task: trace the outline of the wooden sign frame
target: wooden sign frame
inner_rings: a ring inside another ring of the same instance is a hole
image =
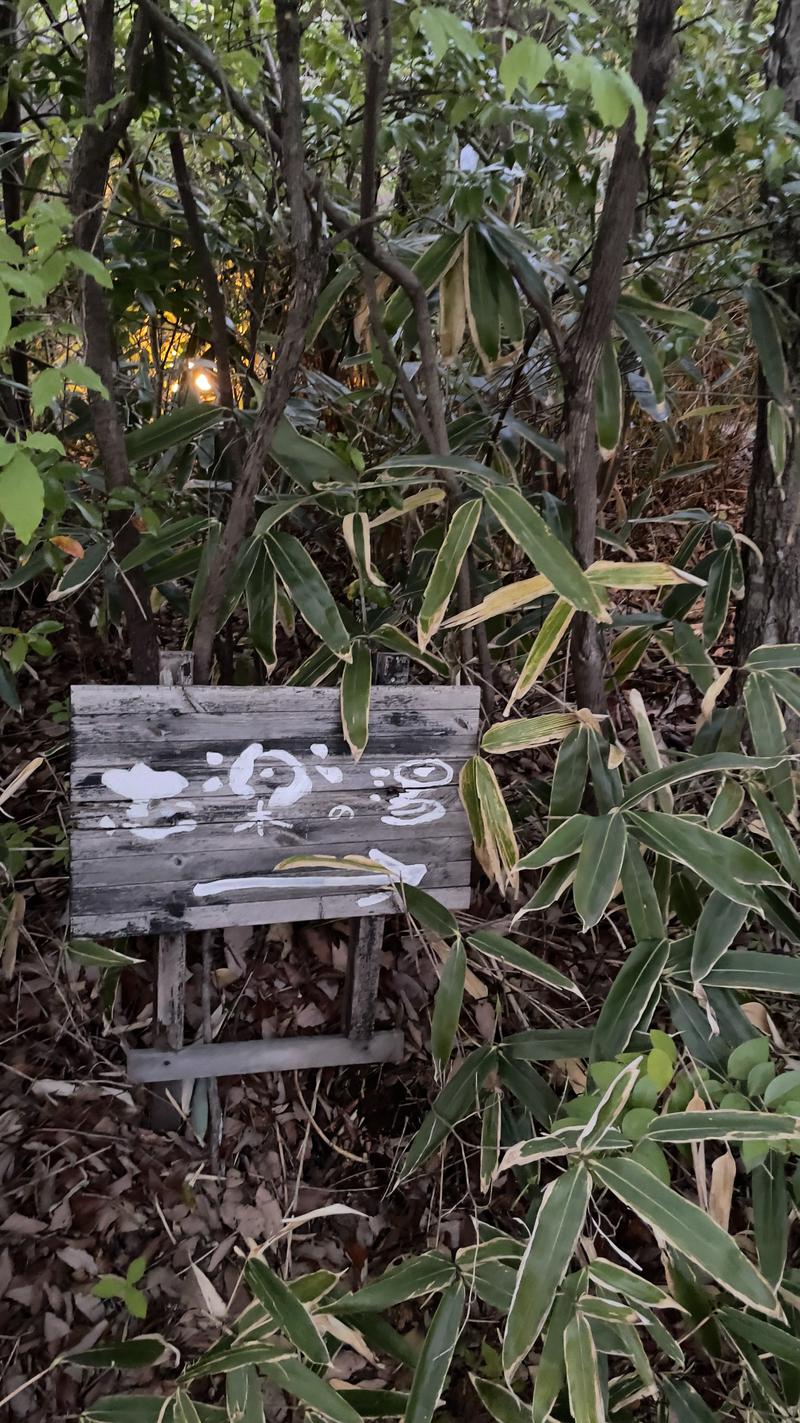
[[[342,737],[337,688],[200,688],[191,683],[191,654],[163,654],[160,687],[77,687],[72,689],[71,924],[73,936],[159,934],[155,1048],[129,1052],[129,1075],[136,1081],[179,1085],[180,1079],[399,1059],[401,1034],[372,1033],[384,916],[403,906],[397,880],[417,884],[450,909],[469,905],[471,837],[458,794],[458,772],[477,747],[480,689],[397,685],[407,674],[405,659],[383,655],[372,696],[369,744],[357,763]],[[343,1035],[182,1046],[187,930],[325,919],[353,919]],[[275,870],[282,860],[297,854],[365,855],[378,871],[305,867]]]

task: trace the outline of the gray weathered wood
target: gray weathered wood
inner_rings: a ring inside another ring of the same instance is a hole
[[[183,1044],[185,1011],[186,939],[185,932],[159,936],[156,972],[154,1041],[156,1050],[179,1050]],[[182,1117],[176,1106],[181,1100],[183,1084],[179,1079],[167,1082],[153,1094],[150,1106],[150,1121],[155,1130],[171,1130],[180,1127]],[[159,680],[161,686],[185,686],[193,681],[193,653],[169,651],[159,653]]]
[[[377,873],[310,867],[278,871],[280,860],[299,854],[388,856],[397,861],[422,888],[452,908],[465,908],[469,901],[470,836],[457,788],[460,769],[476,747],[479,694],[473,687],[374,687],[367,751],[354,763],[341,733],[338,689],[310,688],[225,688],[165,687],[79,687],[73,688],[72,849],[72,927],[75,934],[175,933],[186,929],[378,915],[398,908],[393,867]]]
[[[341,1035],[257,1040],[247,1042],[195,1044],[174,1053],[146,1049],[128,1051],[128,1073],[133,1082],[154,1083],[172,1080],[177,1072],[186,1077],[217,1077],[258,1072],[273,1072],[400,1061],[403,1047],[403,1035],[400,1031],[378,1032],[362,1042]]]
[[[368,1040],[373,1032],[380,972],[380,959],[385,927],[385,916],[371,916],[351,922],[345,992],[344,1027],[350,1038],[357,1041]],[[380,686],[403,687],[407,685],[411,666],[407,657],[383,651],[377,654],[374,672],[375,683]],[[418,844],[416,852],[419,856],[423,852]]]

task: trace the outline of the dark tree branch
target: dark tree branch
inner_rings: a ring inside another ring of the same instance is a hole
[[[644,159],[635,137],[635,116],[631,112],[617,139],[598,228],[581,313],[563,356],[566,414],[565,446],[572,501],[576,556],[585,567],[593,561],[598,501],[597,480],[599,460],[595,428],[595,385],[602,351],[610,336],[615,308],[619,297],[628,244],[633,230],[638,195],[644,175]],[[640,0],[631,75],[641,91],[650,124],[667,88],[674,46],[673,33],[676,0]],[[578,703],[596,711],[605,707],[602,649],[595,624],[586,616],[577,617],[572,642],[572,662]]]
[[[194,643],[196,681],[207,682],[211,675],[214,639],[230,570],[252,523],[256,494],[263,476],[276,428],[293,388],[304,350],[306,334],[323,280],[327,260],[320,247],[318,227],[308,200],[304,166],[303,115],[299,65],[301,30],[297,0],[276,0],[276,21],[282,97],[281,132],[279,143],[282,176],[289,203],[290,243],[294,265],[294,292],[280,347],[249,439],[216,556],[210,569],[197,624]]]
[[[89,393],[93,428],[107,487],[114,489],[130,486],[131,478],[123,430],[114,395],[117,362],[112,321],[105,290],[88,274],[82,280],[85,362],[101,379],[108,394]],[[70,177],[70,204],[75,220],[75,242],[80,249],[98,256],[111,154],[124,134],[123,118],[128,124],[140,102],[132,90],[123,99],[114,118],[103,125],[98,121],[85,124],[75,148]],[[111,100],[116,90],[114,58],[114,0],[88,0],[86,19],[87,38],[85,112],[90,117]],[[119,589],[129,637],[134,675],[144,683],[158,680],[158,646],[155,626],[148,615],[149,587],[138,569],[120,579]],[[137,12],[128,53],[127,73],[134,85],[146,40],[147,24],[141,12]],[[137,546],[138,537],[127,515],[121,512],[111,520],[116,552],[123,557]]]

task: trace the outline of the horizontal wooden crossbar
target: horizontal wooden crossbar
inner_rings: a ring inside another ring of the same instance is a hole
[[[191,1045],[178,1051],[160,1051],[156,1049],[134,1049],[127,1053],[128,1076],[133,1082],[151,1083],[262,1072],[272,1072],[402,1061],[403,1035],[401,1031],[382,1031],[361,1042],[341,1035],[312,1036]]]

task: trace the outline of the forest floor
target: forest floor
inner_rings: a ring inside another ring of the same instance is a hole
[[[122,680],[120,656],[94,633],[80,608],[66,614],[57,657],[26,687],[24,715],[3,717],[3,785],[38,756],[44,760],[1,811],[19,817],[19,880],[27,903],[15,950],[6,935],[4,970],[0,977],[0,1359],[0,1391],[13,1418],[74,1420],[94,1397],[119,1390],[119,1376],[60,1367],[24,1388],[63,1351],[145,1331],[161,1332],[189,1358],[216,1339],[222,1310],[245,1302],[238,1281],[249,1242],[262,1243],[278,1232],[284,1220],[337,1203],[362,1213],[315,1219],[280,1243],[274,1260],[293,1274],[328,1267],[352,1288],[408,1251],[462,1246],[474,1240],[476,1133],[470,1132],[397,1193],[387,1194],[394,1168],[437,1088],[428,1049],[429,1011],[438,976],[430,949],[393,920],[384,944],[377,1027],[402,1027],[407,1050],[400,1066],[223,1079],[220,1085],[225,1119],[219,1171],[212,1172],[201,1113],[180,1133],[159,1135],[148,1127],[148,1094],[125,1081],[124,1048],[148,1045],[152,1010],[152,943],[141,942],[148,959],[121,974],[112,991],[96,970],[76,967],[65,954],[67,879],[63,842],[68,745],[65,709],[69,683]],[[220,933],[215,951],[215,1027],[230,1038],[337,1031],[341,1016],[348,925],[328,923]],[[484,1042],[500,1029],[591,1024],[626,950],[613,934],[581,936],[572,912],[558,905],[532,922],[525,944],[572,976],[587,998],[577,1011],[511,973],[497,979],[482,968],[472,983],[461,1028],[464,1044]],[[700,507],[739,523],[748,464],[747,438],[740,428],[712,474],[663,488],[663,509]],[[697,713],[697,693],[645,665],[636,679],[657,725],[667,723],[674,745],[689,741]],[[143,1256],[147,1320],[131,1319],[120,1300],[101,1300],[91,1290],[101,1275],[121,1274]],[[346,1347],[337,1356],[336,1373],[364,1382],[389,1380],[391,1373]],[[201,1023],[199,949],[191,940],[186,1029],[191,1036]],[[667,556],[673,527],[646,524],[636,542],[639,557]],[[481,1216],[507,1225],[515,1213],[511,1186],[503,1180]],[[500,921],[509,912],[483,885],[471,906],[474,922]],[[513,774],[521,794],[529,775],[547,776],[552,759],[547,754],[518,763]],[[399,1308],[394,1322],[400,1331],[419,1333],[419,1309]],[[457,1413],[475,1417],[476,1406],[465,1379]],[[277,1392],[267,1415],[278,1423],[290,1412]],[[130,1387],[159,1392],[165,1385],[137,1374]],[[627,1247],[642,1254],[653,1247],[644,1233]],[[494,1347],[495,1334],[486,1331],[482,1347]],[[532,816],[527,834],[535,841],[539,833]],[[698,449],[681,459],[707,457]]]

